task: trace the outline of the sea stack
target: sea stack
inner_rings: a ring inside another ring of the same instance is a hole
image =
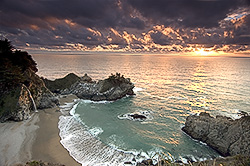
[[[116,73],[116,75],[111,74],[108,78],[103,80],[100,80],[97,82],[91,80],[93,79],[86,74],[82,77],[78,77],[78,76],[72,73],[71,73],[69,74],[63,78],[57,79],[54,81],[44,79],[44,81],[47,87],[53,92],[54,92],[65,95],[69,94],[73,94],[77,96],[78,98],[90,100],[95,101],[113,101],[121,98],[126,96],[127,95],[136,95],[133,91],[134,85],[130,80],[129,78],[126,78],[118,73]]]

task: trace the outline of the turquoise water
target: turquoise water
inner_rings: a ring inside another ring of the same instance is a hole
[[[95,79],[104,79],[112,73],[118,72],[130,78],[136,87],[136,96],[124,98],[114,102],[100,102],[80,101],[73,113],[75,118],[79,120],[85,126],[87,131],[103,143],[114,149],[122,151],[132,152],[140,157],[145,158],[154,156],[155,152],[160,152],[169,153],[177,159],[181,160],[180,156],[184,158],[192,158],[198,160],[219,156],[216,152],[205,145],[190,138],[181,131],[181,127],[183,126],[187,115],[206,111],[214,115],[224,115],[236,118],[238,111],[244,111],[249,112],[250,100],[250,58],[222,57],[192,57],[153,55],[59,55],[44,56],[40,55],[33,58],[38,62],[39,74],[50,79],[54,79],[65,75],[70,72],[74,72],[79,75],[86,73],[91,77]],[[143,112],[148,115],[149,119],[145,121],[133,121],[122,117],[129,113],[134,113],[137,112]]]

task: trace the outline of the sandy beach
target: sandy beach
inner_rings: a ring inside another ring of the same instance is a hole
[[[59,110],[59,108],[52,108],[50,109],[45,109],[33,114],[30,119],[20,122],[8,122],[0,124],[0,141],[0,165],[7,166],[26,163],[27,161],[36,160],[41,160],[45,162],[58,163],[63,164],[67,166],[79,166],[80,164],[75,161],[69,154],[67,150],[60,144],[60,139],[59,135],[58,122],[59,118],[62,114]],[[70,95],[60,99],[60,104],[69,103],[76,99],[76,96]]]

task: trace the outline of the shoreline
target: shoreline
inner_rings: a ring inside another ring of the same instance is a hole
[[[10,122],[0,123],[0,141],[1,139],[0,148],[0,165],[10,166],[14,165],[23,164],[33,160],[46,162],[66,165],[67,166],[80,166],[81,164],[77,162],[71,157],[69,153],[63,146],[60,142],[61,138],[60,139],[58,125],[59,117],[64,114],[58,110],[60,110],[59,106],[54,108],[44,109],[39,111],[38,113],[33,113],[29,119],[24,121],[18,122]],[[61,98],[59,98],[60,102],[60,106],[62,106],[66,103],[72,103],[74,99],[77,99],[77,97],[73,95],[68,95]]]
[[[59,131],[58,127],[59,117],[64,114],[62,114],[59,110],[60,109],[56,107],[56,108],[45,109],[39,111],[39,115],[40,121],[36,123],[40,127],[37,131],[36,134],[36,138],[32,147],[32,160],[41,160],[47,162],[62,164],[69,166],[80,166],[81,164],[77,162],[71,157],[69,153],[63,146],[60,142],[61,139],[59,135]],[[60,99],[60,106],[64,105],[66,103],[72,103],[74,99],[77,99],[77,97],[73,95],[68,95]]]
[[[69,111],[75,105],[68,103],[73,103],[75,99],[79,99],[74,95],[68,95],[59,97],[60,103],[60,107],[58,107],[40,110],[38,113],[33,113],[29,119],[24,121],[18,122],[10,122],[0,123],[0,133],[1,131],[0,140],[0,165],[11,166],[23,166],[27,162],[35,160],[36,161],[42,161],[48,163],[61,164],[67,166],[80,166],[81,164],[76,161],[69,153],[65,147],[60,143],[59,129],[58,127],[59,117],[63,115],[69,115]],[[238,162],[246,160],[243,156],[232,156],[224,158],[218,158],[211,160],[199,161],[192,164],[195,165],[201,163],[206,163],[212,166],[215,162],[218,163],[228,163],[233,165]],[[177,165],[179,163],[174,163]]]

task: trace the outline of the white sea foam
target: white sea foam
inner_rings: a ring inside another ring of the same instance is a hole
[[[143,88],[135,87],[133,89],[134,93],[135,93],[145,90]]]
[[[72,157],[77,161],[83,165],[96,166],[105,166],[103,165],[110,166],[115,166],[124,165],[125,160],[126,161],[130,161],[133,159],[134,155],[127,153],[122,152],[108,146],[104,144],[99,140],[94,137],[87,129],[87,128],[75,120],[73,116],[60,116],[59,121],[58,127],[60,130],[59,134],[61,138],[61,143],[69,152]]]
[[[153,119],[152,112],[153,111],[147,111],[143,110],[145,111],[138,111],[131,113],[129,113],[121,115],[118,116],[119,119],[126,119],[136,121],[143,121],[147,120],[145,121],[151,120]],[[141,115],[142,115],[146,117],[146,118],[147,119],[143,120],[139,118],[137,119],[132,117],[131,115],[136,115],[134,114]]]
[[[93,128],[92,128],[87,131],[91,132],[89,133],[96,137],[97,136],[102,133],[103,133],[103,129],[99,127],[95,127]]]
[[[71,107],[72,109],[72,107],[74,104],[74,102],[70,102],[72,103],[64,103],[64,105],[60,105],[59,108],[62,110],[69,110]]]
[[[79,103],[75,103],[77,104],[73,105],[72,109],[70,111],[70,115],[74,116],[75,115],[75,111]]]
[[[235,120],[235,119],[239,119],[243,116],[242,113],[244,112],[249,115],[250,113],[243,111],[239,109],[225,109],[221,111],[220,110],[219,115],[220,115],[224,116],[229,117]]]
[[[81,100],[81,102],[85,103],[89,103],[102,104],[111,103],[114,101],[99,101],[85,100]]]
[[[72,116],[60,116],[59,121],[58,127],[60,130],[59,134],[61,138],[60,143],[68,150],[70,154],[76,161],[80,163],[84,166],[86,165],[91,166],[125,166],[124,162],[129,161],[134,165],[143,160],[151,158],[156,165],[160,153],[161,157],[168,158],[163,154],[161,149],[152,149],[151,151],[145,152],[140,150],[136,150],[124,151],[120,149],[111,142],[118,141],[115,135],[111,136],[111,141],[109,145],[106,145],[99,140],[95,137],[102,132],[102,129],[98,127],[88,130],[88,128],[80,123]],[[194,161],[201,161],[205,159],[200,158],[198,159],[191,155],[183,157],[179,157],[184,163],[188,163],[188,160],[192,159]],[[174,156],[168,156],[170,160]]]

